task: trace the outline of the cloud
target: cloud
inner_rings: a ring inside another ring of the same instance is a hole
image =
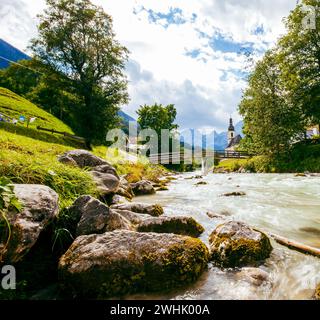
[[[192,128],[214,128],[220,131],[225,130],[226,124],[226,120],[232,114],[237,122],[239,118],[233,107],[237,102],[241,95],[241,88],[244,83],[237,80],[235,76],[228,76],[225,80],[221,82],[221,86],[215,90],[209,90],[205,87],[198,86],[190,80],[186,80],[180,83],[176,83],[166,80],[156,80],[152,74],[142,69],[138,62],[134,61],[129,61],[128,75],[130,83],[129,90],[131,102],[123,109],[131,115],[135,117],[135,112],[140,105],[146,104],[161,103],[165,105],[172,103],[177,107],[177,120],[181,129]],[[234,88],[232,91],[230,85]]]
[[[0,37],[15,46],[22,50],[26,51],[26,48],[31,37],[36,36],[36,18],[34,14],[35,10],[31,8],[27,1],[21,0],[1,0],[0,9]],[[38,2],[38,10],[42,7]]]
[[[246,63],[245,51],[251,52],[255,60],[259,59],[263,53],[274,44],[279,36],[285,32],[282,20],[296,4],[296,0],[272,0],[268,1],[258,0],[253,1],[241,0],[190,0],[186,1],[176,0],[137,0],[115,1],[91,0],[96,4],[101,5],[113,18],[115,32],[119,41],[129,48],[131,53],[127,68],[129,84],[130,103],[122,108],[133,116],[139,105],[157,102],[165,104],[174,103],[178,110],[178,121],[181,127],[213,127],[223,131],[231,113],[238,121],[237,107],[246,84],[244,80]],[[1,0],[0,12],[4,17],[0,23],[0,36],[23,50],[28,42],[34,35],[36,23],[35,15],[43,9],[45,4],[44,0],[29,1],[25,0]]]

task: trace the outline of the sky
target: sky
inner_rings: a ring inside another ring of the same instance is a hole
[[[280,35],[285,34],[284,19],[296,5],[297,0],[125,0],[92,0],[92,2],[103,7],[113,18],[113,26],[117,39],[130,50],[130,57],[126,69],[129,85],[130,102],[122,107],[123,111],[136,118],[136,111],[140,105],[158,103],[167,104],[174,103],[177,109],[177,122],[181,128],[210,129],[225,131],[231,114],[235,122],[241,120],[237,108],[246,85],[246,76],[249,66],[245,53],[249,52],[255,61],[262,57],[263,53],[275,44]],[[31,38],[37,35],[37,16],[45,7],[45,0],[0,0],[0,37],[25,52]]]

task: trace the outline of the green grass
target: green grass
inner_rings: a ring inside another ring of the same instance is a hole
[[[58,144],[50,143],[19,135],[12,133],[0,128],[0,176],[5,176],[15,183],[34,184],[43,184],[49,186],[59,194],[61,208],[71,204],[79,195],[88,194],[96,195],[97,193],[91,177],[88,172],[75,167],[64,165],[57,161],[57,156],[73,148]]]
[[[36,128],[37,125],[47,128],[72,134],[73,133],[71,129],[61,121],[49,113],[43,110],[27,100],[7,89],[0,87],[0,113],[16,119],[18,119],[22,114],[26,119],[29,118],[36,117],[36,120],[32,123],[30,125],[31,128]],[[17,124],[17,126],[26,126],[26,121],[24,124],[22,123]]]
[[[214,168],[223,168],[228,171],[236,171],[240,169],[241,167],[245,166],[248,160],[244,159],[227,159],[219,162],[219,164]]]

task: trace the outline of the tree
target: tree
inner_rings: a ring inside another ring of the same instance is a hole
[[[254,71],[249,78],[248,87],[244,93],[243,98],[239,106],[240,113],[244,118],[244,132],[246,136],[243,143],[247,150],[254,153],[274,155],[279,155],[289,150],[289,147],[295,137],[296,137],[302,132],[304,127],[301,121],[301,113],[299,109],[289,101],[281,76],[281,72],[278,61],[278,55],[276,51],[268,51],[262,60],[258,62]]]
[[[137,112],[138,116],[138,122],[141,129],[152,129],[156,132],[158,140],[158,149],[160,149],[161,143],[161,130],[166,129],[170,131],[177,129],[178,125],[174,123],[177,113],[175,106],[171,104],[164,106],[160,104],[156,104],[149,106],[147,105],[141,106]],[[169,140],[169,146],[166,147],[169,149],[172,142],[173,141]]]
[[[79,133],[89,139],[104,139],[107,130],[118,124],[117,112],[120,104],[126,103],[128,99],[126,78],[124,74],[124,70],[129,51],[116,40],[112,28],[112,18],[104,12],[102,8],[94,5],[88,0],[47,0],[47,7],[43,14],[39,16],[38,37],[32,40],[31,48],[38,59],[48,66],[58,74],[63,74],[71,83],[75,93],[82,99],[81,107],[75,114],[79,127]]]
[[[12,64],[7,68],[0,71],[0,86],[7,88],[31,101],[40,107],[54,115],[72,127],[76,131],[80,131],[74,118],[79,110],[82,103],[81,99],[79,99],[71,85],[70,80],[62,74],[57,73],[48,66],[34,58],[33,59],[20,61],[16,64]]]
[[[292,12],[286,20],[286,26],[288,30],[287,34],[281,38],[278,45],[279,49],[279,63],[281,64],[282,74],[286,89],[292,102],[297,108],[301,108],[303,112],[303,118],[309,123],[320,123],[320,32],[320,13],[318,0],[305,0],[302,4],[297,6]],[[315,29],[309,27],[303,26],[303,21],[308,18],[307,14],[315,21],[308,21],[311,27],[313,22],[315,22]],[[312,7],[314,12],[303,10],[303,5],[307,5]]]
[[[38,67],[38,62],[34,59],[30,60],[20,60],[18,64],[11,64],[8,68],[0,70],[0,86],[7,88],[12,91],[20,95],[24,96],[28,93],[38,84],[41,74],[34,71],[34,69]]]

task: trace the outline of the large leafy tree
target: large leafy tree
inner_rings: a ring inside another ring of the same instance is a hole
[[[290,103],[287,97],[282,80],[280,76],[281,72],[278,62],[278,54],[274,51],[268,51],[262,60],[258,62],[254,71],[249,78],[249,83],[239,107],[239,111],[244,118],[244,132],[246,135],[243,144],[251,152],[264,154],[277,155],[289,149],[290,144],[293,140],[303,129],[300,119],[300,110]]]
[[[320,123],[320,31],[320,4],[319,0],[305,0],[302,4],[298,5],[292,12],[286,20],[286,25],[289,32],[280,39],[278,47],[280,60],[279,61],[282,71],[282,75],[286,89],[289,92],[292,103],[303,110],[303,116],[306,121],[310,123]],[[310,6],[311,11],[304,9],[306,5]],[[303,26],[303,22],[308,23]]]
[[[43,14],[39,16],[40,20],[37,38],[33,39],[31,47],[36,56],[52,70],[58,74],[62,74],[69,80],[74,91],[82,100],[81,108],[75,112],[80,134],[91,140],[96,139],[103,140],[107,130],[118,124],[117,110],[120,104],[127,102],[128,98],[127,89],[127,82],[124,72],[125,64],[129,51],[116,40],[112,28],[112,19],[102,8],[94,5],[88,0],[47,0],[47,7]]]

